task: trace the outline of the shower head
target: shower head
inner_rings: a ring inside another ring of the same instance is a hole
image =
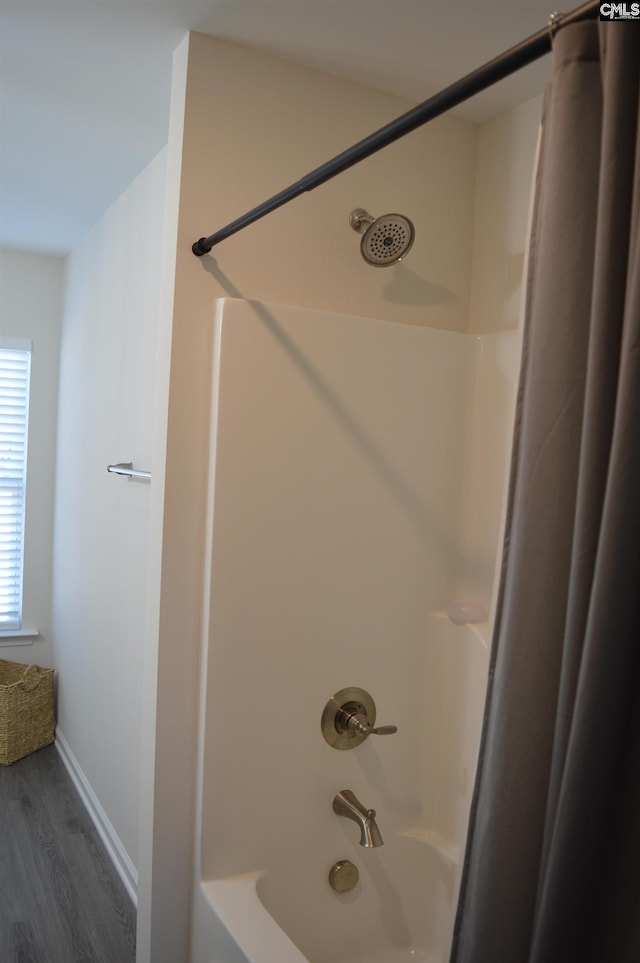
[[[405,256],[413,245],[415,234],[414,225],[408,218],[396,213],[386,214],[374,219],[365,209],[357,208],[350,213],[349,222],[353,229],[362,234],[361,247],[362,256],[369,265],[382,267],[395,264]]]

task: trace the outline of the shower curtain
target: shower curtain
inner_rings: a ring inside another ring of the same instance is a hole
[[[545,98],[530,247],[523,350],[500,588],[481,747],[451,959],[452,963],[634,963],[640,960],[640,148],[639,143],[640,23],[581,23],[561,29],[554,40],[552,79]]]

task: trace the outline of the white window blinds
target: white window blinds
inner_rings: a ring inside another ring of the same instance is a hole
[[[25,499],[30,362],[31,354],[29,347],[7,347],[8,342],[0,340],[0,631],[21,630]]]

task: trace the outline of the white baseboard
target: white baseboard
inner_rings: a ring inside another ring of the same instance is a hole
[[[137,871],[77,760],[60,730],[57,728],[55,745],[61,759],[73,782],[90,817],[112,861],[114,866],[134,904],[137,905],[137,892],[138,876]]]

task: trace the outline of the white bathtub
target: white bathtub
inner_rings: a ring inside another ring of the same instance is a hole
[[[377,850],[361,850],[362,855],[350,854],[360,869],[360,882],[350,894],[338,894],[330,888],[326,874],[310,873],[303,854],[281,871],[249,874],[240,877],[202,882],[202,890],[209,905],[251,963],[333,963],[343,960],[353,963],[399,963],[418,960],[428,963],[442,963],[448,957],[457,866],[450,853],[445,853],[425,839],[397,836]]]
[[[508,373],[482,368],[499,343],[464,335],[253,302],[225,301],[218,308],[202,690],[197,872],[190,963],[396,963],[413,960],[444,963],[448,958],[481,722],[487,666],[487,626],[453,625],[442,612],[460,597],[480,598],[490,610],[503,480],[494,466],[504,466],[508,436]],[[365,688],[377,703],[377,725],[397,725],[397,734],[370,738],[356,748],[341,752],[323,741],[320,722],[324,704],[347,685]],[[384,847],[360,848],[358,826],[332,812],[332,798],[350,788],[367,808],[375,808]],[[327,882],[331,865],[344,858],[356,863],[361,879],[352,894],[338,895]],[[457,595],[468,584],[473,595]]]

